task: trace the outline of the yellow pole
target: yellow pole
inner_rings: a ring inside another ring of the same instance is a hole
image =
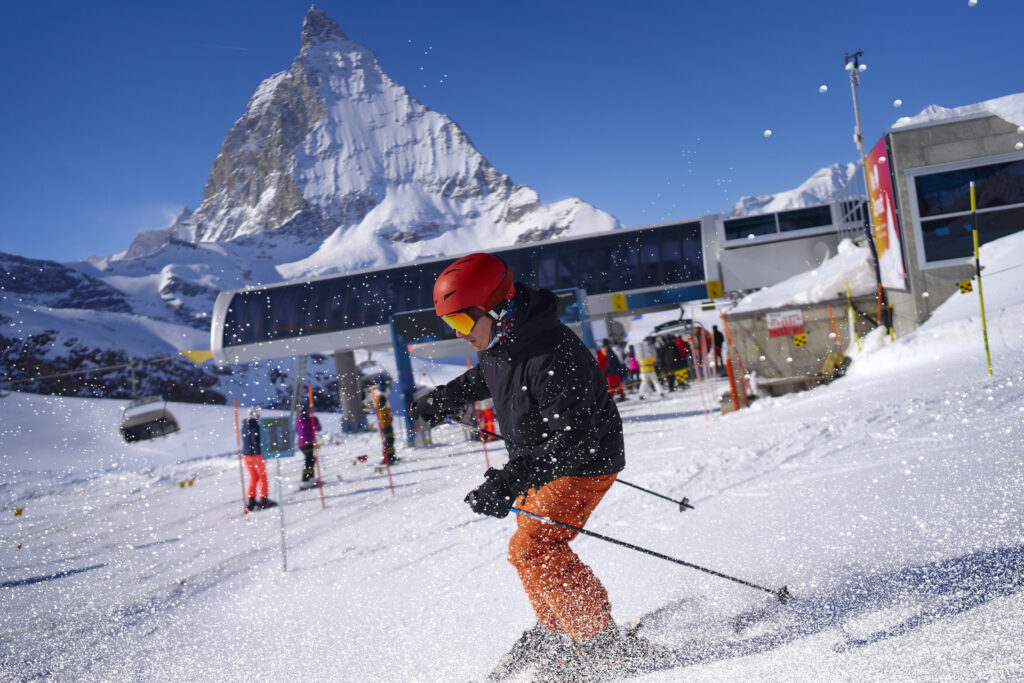
[[[970,191],[971,207],[973,228],[972,232],[973,238],[973,244],[977,278],[983,336],[986,355],[987,367],[989,376],[993,375],[990,350],[987,330],[987,326],[983,294],[979,252],[979,241],[976,208],[976,202],[975,181],[970,181]]]
[[[846,293],[849,311],[849,321],[851,333],[855,339],[858,352],[862,351],[862,347],[861,342],[856,330],[856,313],[852,303],[851,291],[848,283],[846,283]]]

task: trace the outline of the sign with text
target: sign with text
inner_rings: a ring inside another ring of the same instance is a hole
[[[800,335],[805,333],[804,325],[802,315],[802,311],[798,309],[790,310],[766,314],[766,320],[769,338],[774,338]]]
[[[867,155],[866,164],[871,215],[881,280],[884,287],[902,290],[906,289],[906,279],[898,220],[895,209],[895,200],[887,154],[886,141],[884,136]]]
[[[284,417],[265,418],[260,421],[262,454],[265,459],[290,457],[294,456],[294,450],[290,418]]]

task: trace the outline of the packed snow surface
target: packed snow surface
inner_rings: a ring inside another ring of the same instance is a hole
[[[1011,680],[1024,677],[1024,462],[1024,233],[981,247],[993,376],[987,373],[977,294],[953,295],[918,332],[860,354],[846,377],[810,392],[760,400],[725,417],[713,409],[724,383],[694,385],[663,400],[621,402],[629,463],[621,478],[677,499],[687,496],[696,509],[681,513],[676,505],[624,486],[613,486],[587,528],[775,590],[787,585],[794,598],[786,605],[755,589],[584,536],[573,547],[605,582],[620,625],[648,614],[642,632],[681,651],[680,665],[643,676],[648,681]],[[405,450],[390,475],[373,472],[381,447],[375,434],[328,437],[322,452],[324,506],[317,490],[298,492],[299,458],[268,462],[271,476],[278,466],[283,506],[287,571],[283,571],[279,508],[243,516],[232,408],[173,404],[182,432],[129,448],[116,433],[117,403],[11,393],[0,400],[0,670],[5,680],[141,680],[462,681],[481,678],[534,618],[505,552],[515,521],[475,516],[461,499],[506,452],[493,442],[486,452],[454,426],[437,429],[432,447]],[[338,416],[323,415],[327,430],[335,428]]]

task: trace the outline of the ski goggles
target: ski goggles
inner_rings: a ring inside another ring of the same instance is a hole
[[[480,318],[485,317],[488,313],[477,307],[472,307],[463,310],[441,316],[445,323],[447,324],[458,333],[464,336],[470,333]]]

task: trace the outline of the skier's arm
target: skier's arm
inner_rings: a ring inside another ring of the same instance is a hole
[[[464,406],[475,401],[490,398],[490,394],[477,365],[448,383],[437,387],[427,395],[415,401],[411,407],[410,415],[413,419],[422,418],[433,424],[440,424],[446,416],[453,416]]]

